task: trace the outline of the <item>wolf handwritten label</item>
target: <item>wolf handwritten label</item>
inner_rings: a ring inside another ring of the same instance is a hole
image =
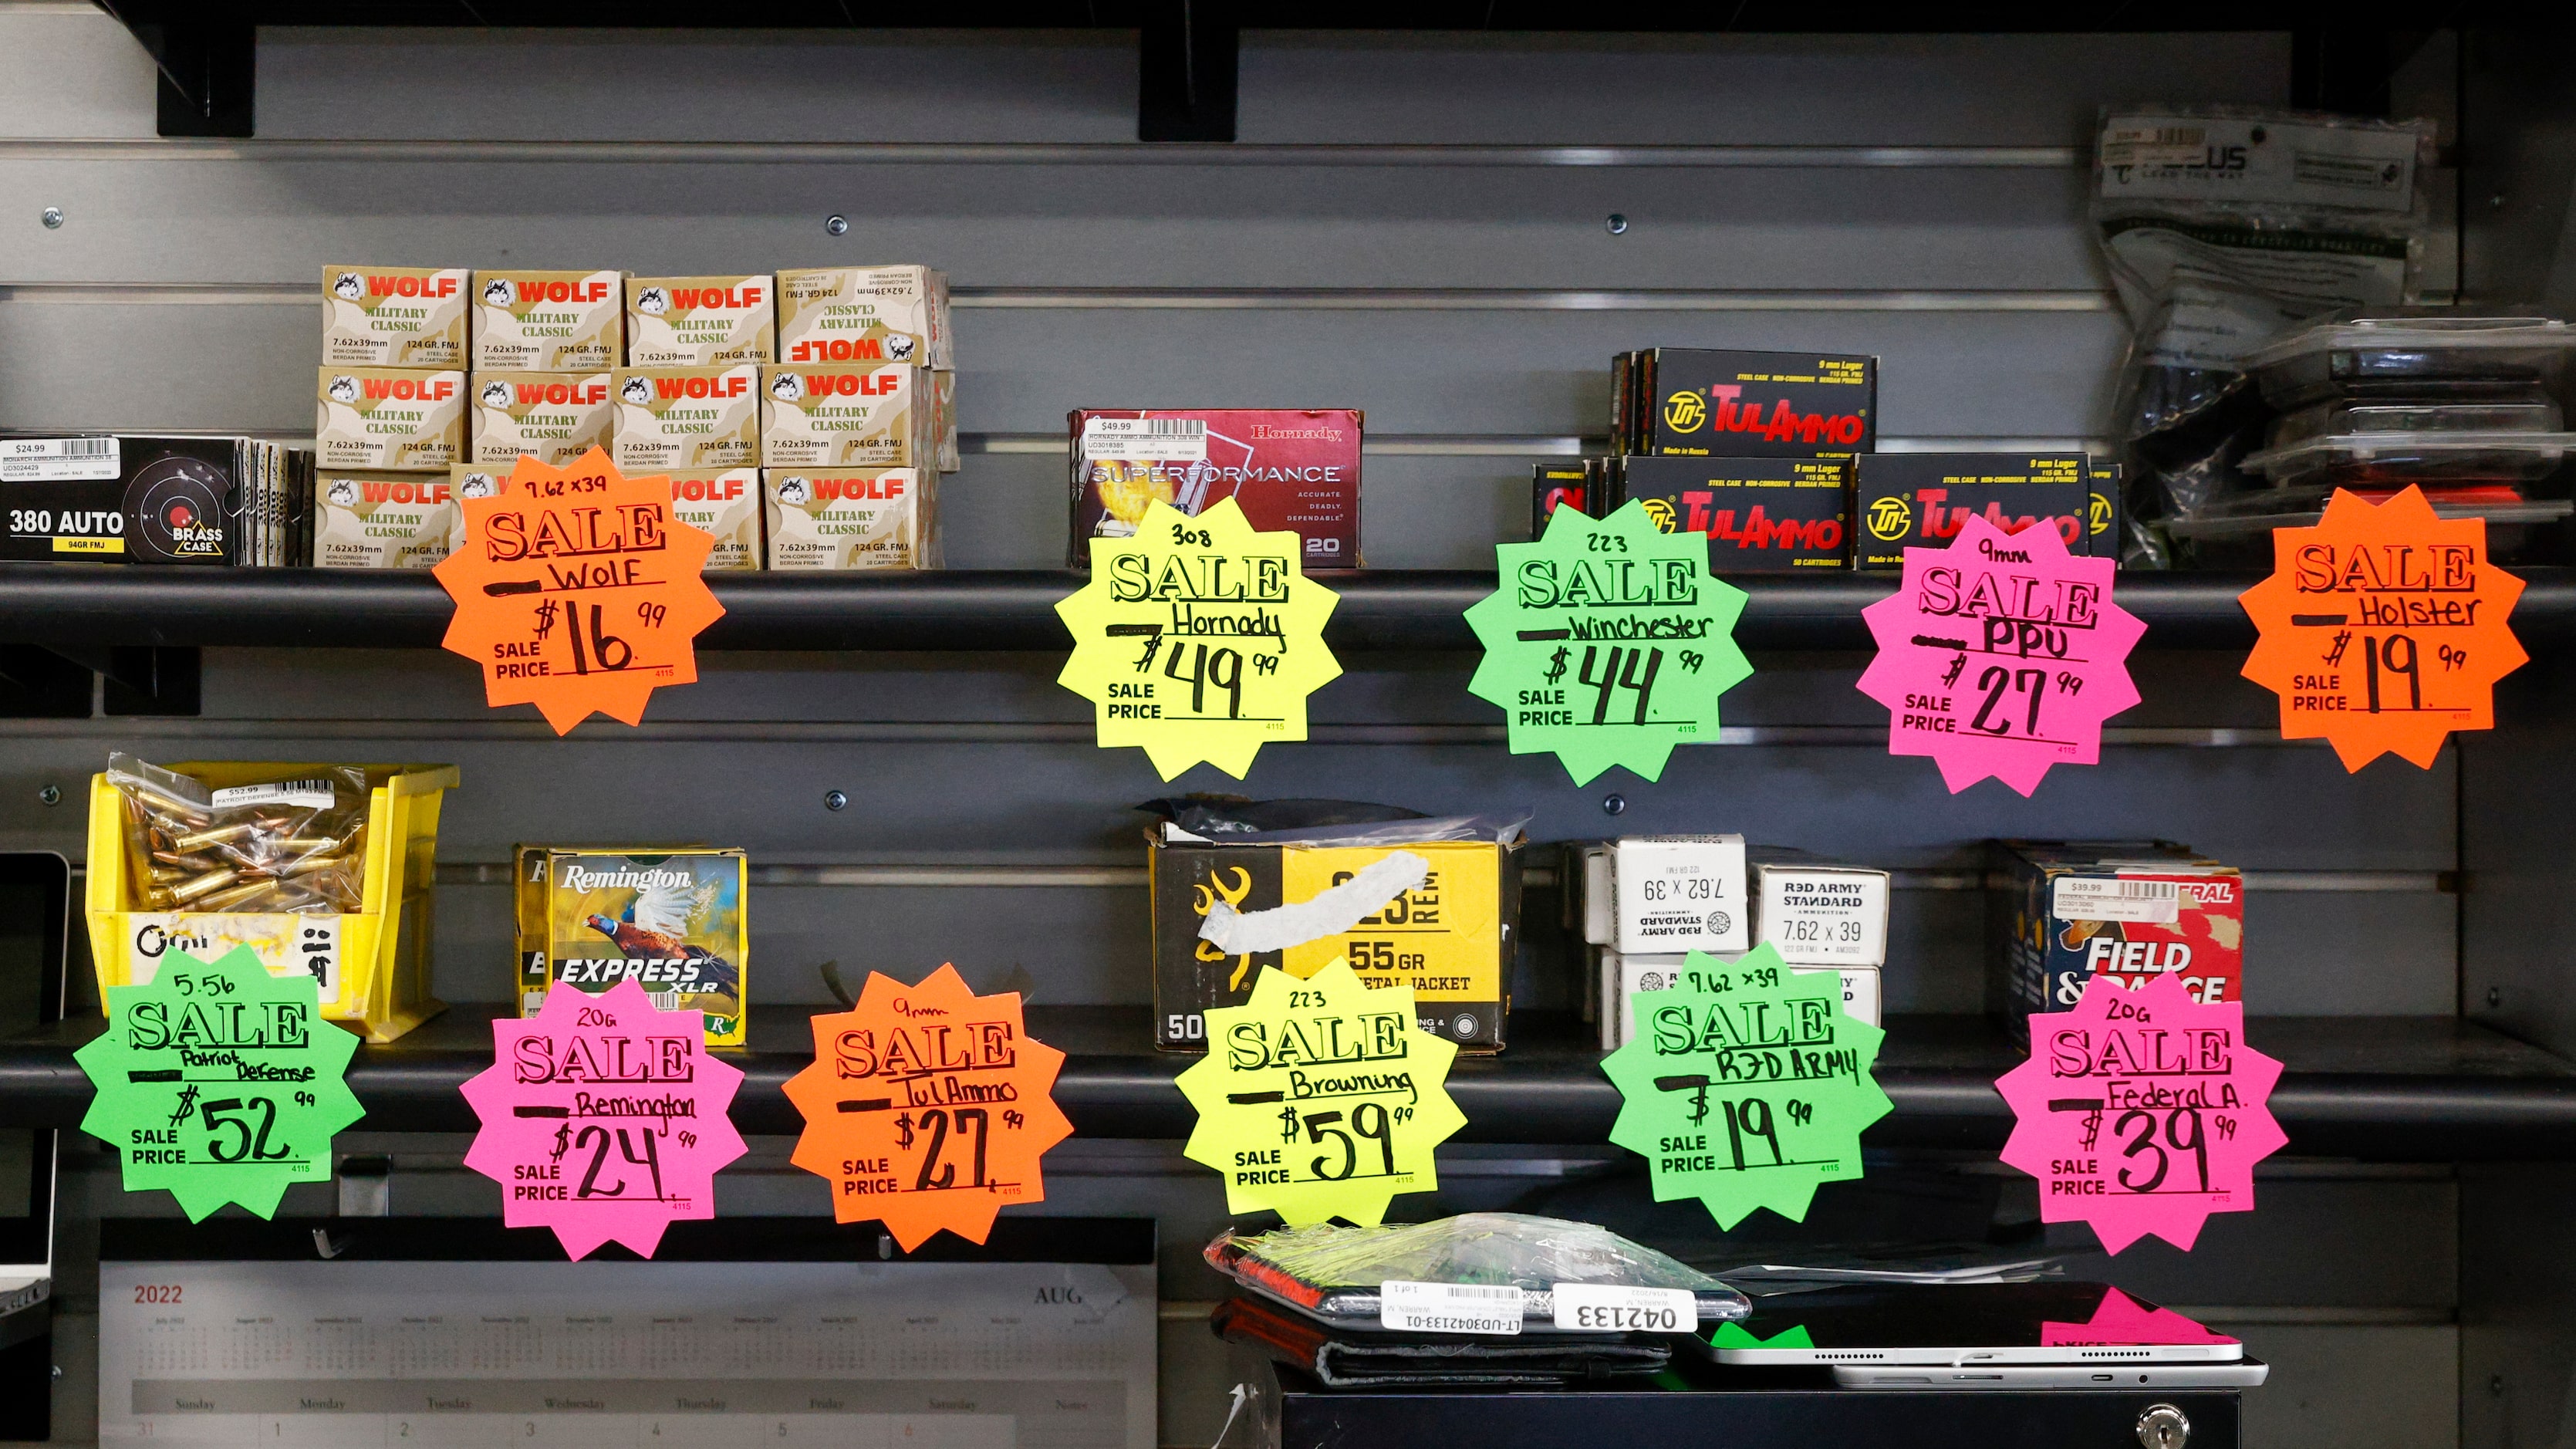
[[[552,989],[536,1016],[492,1022],[496,1062],[461,1088],[482,1124],[464,1165],[502,1184],[505,1225],[553,1228],[568,1256],[578,1261],[611,1239],[651,1258],[670,1221],[713,1218],[712,1183],[715,1173],[747,1150],[726,1113],[744,1074],[706,1051],[699,1012],[655,1011],[641,986],[630,978],[595,996],[571,989]]]
[[[1044,1200],[1041,1156],[1073,1131],[1050,1095],[1065,1054],[1027,1036],[1018,992],[977,996],[950,964],[912,986],[872,971],[853,1010],[811,1018],[816,1058],[783,1087],[806,1121],[791,1161],[830,1182],[838,1222],[880,1221],[907,1253],[944,1228],[973,1243],[985,1243],[1001,1207]]]
[[[725,611],[700,577],[715,539],[674,516],[668,477],[627,478],[596,447],[568,467],[555,469],[524,455],[495,496],[462,499],[464,540],[434,571],[457,605],[443,645],[481,665],[490,706],[534,702],[560,736],[597,711],[634,726],[656,687],[695,682],[694,638]]]
[[[232,1202],[263,1218],[272,1217],[288,1184],[331,1180],[333,1136],[364,1114],[343,1078],[358,1036],[320,1019],[317,978],[301,971],[272,977],[249,946],[238,946],[212,964],[172,951],[147,983],[107,988],[108,1029],[74,1054],[98,1091],[81,1125],[120,1153],[125,1191],[167,1189],[193,1222]]]
[[[2389,752],[2428,768],[2451,731],[2493,728],[2493,683],[2528,660],[2507,623],[2524,583],[2488,561],[2485,519],[2440,519],[2419,488],[2411,487],[2380,505],[2338,488],[2316,526],[2274,529],[2276,572],[2239,598],[2260,633],[2242,674],[2278,694],[2281,732],[2286,739],[2326,738],[2350,772]]]

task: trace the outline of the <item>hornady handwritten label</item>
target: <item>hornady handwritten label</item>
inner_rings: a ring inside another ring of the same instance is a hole
[[[2239,598],[2260,634],[2241,673],[2278,694],[2282,736],[2289,739],[2326,738],[2350,772],[2389,752],[2428,768],[2451,731],[2493,728],[2493,683],[2528,660],[2507,622],[2524,583],[2489,561],[2484,519],[2440,519],[2419,488],[2410,487],[2380,505],[2338,488],[2316,526],[2274,529],[2275,573]]]
[[[597,449],[562,470],[523,457],[497,496],[461,499],[465,537],[434,572],[458,606],[443,647],[479,662],[491,706],[533,702],[561,735],[596,711],[635,725],[655,687],[695,682],[694,637],[724,612],[700,577],[715,540],[674,515],[668,477],[627,478]]]
[[[329,1181],[333,1173],[333,1137],[364,1114],[343,1078],[358,1037],[319,1018],[320,989],[314,976],[300,972],[271,976],[251,948],[238,946],[211,964],[174,950],[143,984],[107,988],[108,1029],[74,1054],[98,1091],[81,1125],[121,1154],[123,1187],[130,1192],[166,1188],[193,1222],[232,1202],[263,1218],[271,1217],[289,1183]]]
[[[1192,518],[1161,502],[1151,506],[1134,535],[1090,539],[1090,581],[1056,606],[1076,645],[1057,682],[1094,702],[1100,747],[1141,746],[1165,780],[1203,760],[1241,779],[1264,744],[1307,738],[1307,695],[1342,672],[1320,635],[1338,597],[1304,576],[1296,532],[1255,533],[1231,498]]]
[[[811,1018],[816,1058],[783,1087],[807,1124],[791,1160],[830,1183],[837,1222],[881,1221],[907,1253],[944,1228],[976,1244],[985,1242],[1001,1207],[1044,1200],[1041,1156],[1073,1131],[1050,1095],[1065,1054],[1027,1036],[1018,992],[977,996],[950,964],[913,986],[872,971],[853,1010]]]
[[[598,996],[557,987],[534,1017],[493,1021],[495,1062],[461,1088],[482,1124],[464,1164],[501,1184],[507,1226],[553,1228],[569,1257],[579,1260],[612,1239],[650,1258],[670,1221],[712,1218],[714,1174],[747,1149],[726,1114],[743,1074],[706,1051],[699,1013],[655,1010],[642,987],[630,978]]]
[[[2246,1046],[2242,1003],[2201,1003],[2172,975],[2157,975],[2131,992],[2105,976],[2092,979],[2076,1009],[2029,1018],[2031,1058],[1995,1084],[2018,1118],[2001,1160],[2038,1178],[2043,1222],[2089,1222],[2108,1251],[2116,1253],[2149,1233],[2188,1251],[2210,1213],[2254,1210],[2254,1166],[2288,1141],[2266,1105],[2283,1064]]]
[[[1730,633],[1744,605],[1744,592],[1710,576],[1706,543],[1696,535],[1663,533],[1641,503],[1631,503],[1599,521],[1570,506],[1556,509],[1541,540],[1496,547],[1501,588],[1465,612],[1485,651],[1470,691],[1504,709],[1512,753],[1555,753],[1579,786],[1617,764],[1648,780],[1658,779],[1675,745],[1716,742],[1720,694],[1753,671]]]
[[[1982,517],[1970,517],[1947,548],[1906,548],[1898,590],[1862,611],[1880,650],[1856,687],[1890,709],[1889,753],[1931,756],[1954,794],[1991,775],[2027,797],[2053,765],[2097,763],[2104,719],[2140,702],[2124,662],[2146,625],[2113,602],[2114,561],[2073,556],[2056,530],[2035,525],[2011,533]]]

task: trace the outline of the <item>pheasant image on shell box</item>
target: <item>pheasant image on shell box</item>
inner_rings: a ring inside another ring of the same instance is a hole
[[[707,1046],[737,1046],[743,1042],[747,959],[746,856],[740,849],[657,847],[630,850],[522,845],[515,854],[521,1016],[534,1015],[556,987],[597,995],[625,980],[636,981],[658,1009],[700,1012]]]

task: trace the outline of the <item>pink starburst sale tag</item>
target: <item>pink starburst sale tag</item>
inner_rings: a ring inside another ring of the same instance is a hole
[[[1890,753],[1932,756],[1953,794],[1991,775],[2028,797],[2052,765],[2097,763],[2104,720],[2140,702],[2124,662],[2146,626],[2112,601],[2114,561],[2071,556],[2054,528],[2032,527],[2013,534],[1973,514],[1947,549],[1907,548],[1898,592],[1862,611],[1880,650],[1857,687],[1890,709]]]
[[[508,1227],[552,1227],[569,1257],[579,1260],[612,1239],[650,1258],[670,1221],[712,1218],[714,1174],[747,1150],[726,1113],[744,1074],[706,1052],[701,1012],[655,1010],[640,985],[629,979],[596,996],[565,987],[550,991],[537,1016],[493,1022],[496,1062],[462,1086],[483,1124],[464,1163],[501,1184]]]
[[[2135,991],[2097,974],[2074,1010],[2031,1017],[2031,1057],[1995,1084],[2019,1119],[2001,1155],[2004,1162],[2039,1178],[2043,1222],[2086,1221],[2113,1254],[2150,1233],[2188,1251],[2210,1213],[2253,1210],[2253,1167],[2288,1141],[2266,1105],[2283,1064],[2246,1046],[2242,1003],[2199,1003],[2173,975],[2154,975]]]

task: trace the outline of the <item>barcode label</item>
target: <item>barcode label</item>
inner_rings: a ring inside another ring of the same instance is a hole
[[[646,992],[648,1001],[654,1010],[667,1012],[678,1010],[679,994],[675,991]]]
[[[1083,462],[1095,459],[1129,461],[1203,461],[1207,455],[1207,425],[1205,419],[1172,417],[1146,418],[1086,418],[1079,444]]]
[[[1521,1333],[1526,1295],[1518,1286],[1442,1284],[1390,1279],[1380,1283],[1381,1326],[1396,1331],[1516,1336]]]
[[[2092,877],[2063,877],[2052,883],[2051,914],[2060,919],[2170,924],[2179,919],[2180,886],[2175,881]]]
[[[97,437],[29,438],[0,440],[0,482],[103,480],[118,478],[122,473],[120,440],[113,436]]]
[[[218,789],[212,792],[210,803],[217,810],[265,805],[282,805],[295,808],[326,809],[334,805],[335,797],[331,782],[323,779],[307,779]]]

